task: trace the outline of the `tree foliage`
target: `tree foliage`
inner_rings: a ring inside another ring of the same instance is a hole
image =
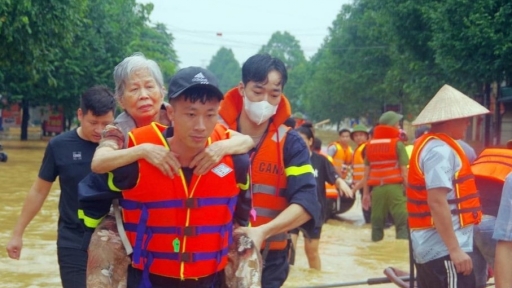
[[[294,110],[300,110],[303,96],[304,96],[300,88],[303,83],[306,79],[305,78],[306,68],[307,62],[299,42],[293,35],[286,31],[284,32],[276,31],[278,32],[273,33],[267,44],[263,45],[259,52],[260,53],[267,53],[282,60],[285,64],[289,73],[288,82],[285,87],[284,93],[288,98]]]
[[[478,0],[474,1],[438,0],[359,0],[343,7],[331,26],[329,34],[319,51],[308,63],[307,81],[300,87],[305,96],[303,103],[307,111],[316,119],[330,118],[335,121],[347,117],[367,116],[376,120],[385,104],[402,104],[404,114],[413,118],[443,84],[448,83],[471,96],[482,91],[482,84],[505,80],[510,83],[512,52],[512,32],[509,28],[512,23],[512,3],[502,0]]]
[[[212,58],[207,68],[210,71],[216,76],[219,82],[219,87],[222,92],[226,92],[235,86],[240,82],[241,78],[241,69],[240,65],[236,59],[232,50],[222,46]]]
[[[115,66],[125,57],[138,51],[147,53],[146,57],[157,60],[166,76],[173,74],[178,61],[172,45],[173,37],[162,24],[150,25],[149,16],[153,8],[152,3],[140,4],[133,0],[114,0],[110,1],[92,0],[37,1],[21,0],[18,1],[1,1],[0,6],[0,38],[5,40],[0,43],[0,93],[9,97],[11,101],[21,101],[24,109],[22,128],[22,139],[26,139],[26,133],[29,105],[62,105],[67,118],[72,118],[77,108],[80,94],[89,87],[101,84],[113,87],[112,72]]]

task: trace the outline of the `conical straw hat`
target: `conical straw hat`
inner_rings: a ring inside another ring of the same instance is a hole
[[[490,113],[487,109],[475,101],[449,85],[445,84],[428,103],[412,124],[415,125],[420,125],[446,121],[450,120],[470,117]]]

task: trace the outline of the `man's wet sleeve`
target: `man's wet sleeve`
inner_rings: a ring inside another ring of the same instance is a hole
[[[316,183],[313,170],[310,159],[310,153],[304,142],[295,130],[290,130],[287,134],[284,145],[283,154],[285,168],[285,172],[287,179],[287,187],[284,195],[290,204],[297,204],[303,207],[312,218],[302,226],[307,230],[322,225],[321,206],[318,201]]]
[[[234,215],[234,220],[241,226],[248,226],[249,223],[250,211],[252,207],[252,200],[250,188],[249,169],[250,160],[248,154],[241,154],[239,155],[232,155],[233,159],[237,184],[240,190]]]
[[[137,162],[121,167],[104,174],[91,173],[82,180],[78,185],[78,198],[79,204],[78,217],[82,222],[86,228],[94,229],[100,223],[104,216],[109,213],[111,204],[113,199],[121,198],[121,191],[135,187],[138,177],[138,164]]]

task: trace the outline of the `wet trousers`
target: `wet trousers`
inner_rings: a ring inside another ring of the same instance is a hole
[[[71,248],[57,247],[58,261],[62,285],[62,287],[67,288],[86,288],[86,273],[88,256],[87,251],[78,249]]]
[[[402,184],[389,184],[387,185],[377,186],[372,188],[371,199],[371,209],[372,241],[379,241],[383,239],[386,220],[388,213],[390,213],[394,221],[396,232],[396,239],[408,239],[407,221],[406,200],[403,190]]]

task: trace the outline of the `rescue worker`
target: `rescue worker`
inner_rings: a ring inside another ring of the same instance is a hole
[[[291,128],[297,128],[303,125],[306,121],[305,116],[300,112],[295,112],[292,116],[292,117],[295,121],[295,126]]]
[[[229,139],[228,129],[217,123],[219,105],[224,96],[217,86],[217,81],[209,71],[198,67],[188,67],[177,72],[170,82],[168,95],[172,109],[167,110],[169,118],[174,122],[174,131],[155,122],[149,125],[132,130],[129,134],[128,148],[149,143],[164,147],[177,155],[181,165],[179,176],[169,177],[148,161],[143,159],[105,174],[93,174],[80,183],[80,199],[83,209],[83,219],[86,226],[97,221],[97,217],[103,214],[95,215],[96,199],[103,199],[109,196],[101,196],[101,191],[116,193],[123,198],[120,202],[123,209],[123,226],[133,249],[132,264],[128,269],[128,287],[222,287],[224,280],[223,270],[227,263],[228,248],[232,241],[233,225],[247,226],[251,204],[248,173],[249,159],[247,154],[222,157],[219,163],[203,175],[197,175],[189,165],[195,156],[211,144],[213,138],[222,135]]]
[[[340,174],[342,179],[350,182],[349,175],[351,162],[352,160],[353,150],[350,145],[350,135],[351,133],[349,129],[344,128],[339,131],[339,136],[338,140],[330,144],[327,148],[327,154],[333,158],[335,167]]]
[[[310,157],[317,185],[317,196],[322,208],[322,215],[326,215],[326,198],[325,183],[329,183],[336,186],[345,197],[350,198],[354,197],[349,186],[339,177],[332,164],[327,158],[317,153],[312,151],[313,142],[315,138],[311,128],[304,125],[296,129],[296,130],[306,143],[310,153]],[[311,231],[302,231],[305,238],[304,248],[310,268],[314,269],[321,270],[321,262],[319,252],[319,245],[322,227],[320,226]],[[296,248],[299,231],[299,227],[290,231],[293,247]],[[328,219],[324,218],[323,222]],[[291,258],[289,262],[293,262]]]
[[[512,168],[509,163],[512,158],[512,150],[501,148],[487,148],[482,151],[472,165],[472,171],[475,176],[475,183],[480,195],[480,200],[482,208],[482,219],[480,223],[474,226],[473,252],[470,255],[472,259],[476,281],[477,288],[485,287],[488,279],[488,266],[494,269],[494,264],[496,245],[496,241],[492,238],[500,203],[501,196],[507,175],[512,171]]]
[[[282,61],[267,54],[256,54],[248,59],[242,66],[242,80],[238,86],[227,92],[220,108],[220,115],[228,127],[252,137],[257,146],[248,153],[251,157],[252,191],[255,218],[251,218],[251,226],[262,234],[257,235],[243,227],[239,229],[246,232],[256,245],[260,245],[264,263],[262,287],[281,287],[285,281],[289,272],[288,255],[288,231],[306,222],[303,227],[310,231],[321,224],[320,205],[317,199],[315,181],[307,147],[296,131],[282,124],[291,116],[290,104],[282,92],[287,81],[287,69]]]
[[[355,142],[357,146],[353,153],[352,166],[352,192],[354,195],[365,185],[362,181],[364,177],[364,152],[367,142],[369,138],[368,128],[362,124],[357,124],[359,125],[355,125],[350,135],[351,139]],[[366,223],[371,223],[371,208],[367,209],[362,208],[362,212]]]
[[[372,139],[367,143],[365,151],[365,169],[363,181],[364,185],[363,190],[363,209],[367,209],[371,206],[372,241],[379,241],[383,239],[387,214],[390,213],[394,221],[397,239],[408,239],[407,223],[406,200],[404,195],[404,191],[406,184],[408,158],[404,144],[399,138],[399,130],[400,126],[399,122],[403,116],[393,111],[387,111],[380,116],[379,123],[374,129]]]
[[[78,183],[91,172],[91,160],[101,138],[101,132],[107,125],[113,121],[116,105],[114,96],[107,87],[95,86],[85,91],[80,98],[80,106],[76,113],[80,124],[78,128],[61,134],[51,139],[46,148],[39,173],[27,196],[7,247],[8,257],[19,260],[23,244],[23,235],[28,225],[40,210],[51,190],[54,181],[58,176],[60,189],[57,241],[57,255],[62,287],[67,288],[86,288],[87,248],[91,234],[84,230],[78,217]]]
[[[411,232],[411,243],[417,271],[418,286],[423,288],[436,287],[459,287],[469,288],[476,287],[472,262],[469,254],[473,249],[473,226],[480,222],[482,213],[478,194],[470,164],[463,150],[456,140],[463,138],[469,124],[470,117],[490,113],[484,107],[449,85],[444,85],[430,101],[418,116],[413,125],[431,124],[430,131],[422,136],[416,141],[411,158],[408,177],[407,200],[408,219]]]

